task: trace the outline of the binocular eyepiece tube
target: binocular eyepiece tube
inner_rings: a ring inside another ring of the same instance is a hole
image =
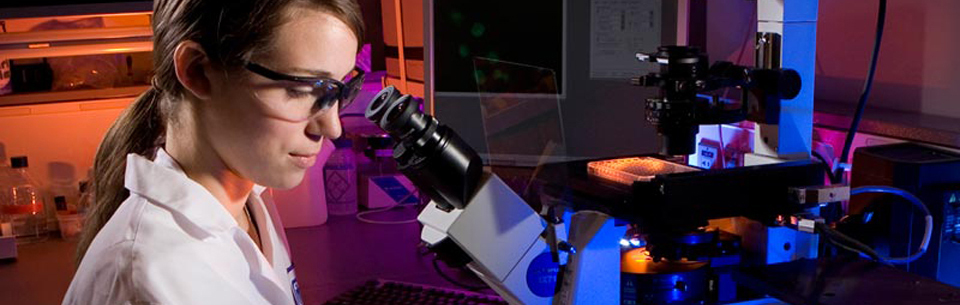
[[[421,110],[421,102],[409,95],[401,94],[393,85],[385,88],[374,97],[365,111],[365,117],[388,133],[396,143],[393,154],[394,159],[398,162],[398,169],[406,176],[424,193],[444,209],[464,208],[476,191],[482,176],[482,161],[477,153],[452,130]]]

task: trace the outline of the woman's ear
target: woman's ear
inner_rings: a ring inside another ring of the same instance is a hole
[[[179,81],[186,90],[193,95],[202,100],[208,99],[211,95],[211,87],[212,81],[205,72],[210,68],[210,61],[206,54],[197,42],[186,40],[179,43],[175,50],[174,59],[174,63],[176,75]]]

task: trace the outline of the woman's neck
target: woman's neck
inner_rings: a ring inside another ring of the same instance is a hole
[[[239,224],[243,224],[245,204],[254,186],[253,182],[238,175],[225,164],[219,155],[204,141],[200,141],[194,136],[185,136],[181,124],[168,124],[167,131],[165,149],[170,156],[178,163],[188,177],[198,183],[210,192],[227,210]]]

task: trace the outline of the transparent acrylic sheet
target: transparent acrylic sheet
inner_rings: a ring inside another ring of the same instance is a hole
[[[474,65],[485,138],[491,164],[524,165],[536,165],[548,160],[565,156],[566,152],[558,89],[554,70],[535,66],[480,57],[474,59]]]
[[[537,189],[536,180],[544,172],[540,170],[544,164],[568,161],[561,111],[559,88],[554,70],[537,66],[488,58],[475,57],[473,62],[478,92],[489,163],[495,167],[511,166],[535,168],[528,181],[517,181],[523,185],[522,195],[529,200],[533,189]],[[566,177],[566,172],[549,171],[554,178]]]

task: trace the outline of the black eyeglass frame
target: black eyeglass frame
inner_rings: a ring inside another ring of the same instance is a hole
[[[343,110],[352,103],[362,88],[365,76],[365,72],[357,68],[352,69],[358,73],[346,83],[340,81],[335,79],[327,78],[308,77],[289,75],[275,71],[255,63],[250,62],[245,65],[246,70],[275,81],[287,81],[301,83],[311,86],[316,90],[323,90],[325,86],[333,84],[338,92],[333,95],[326,94],[318,98],[314,104],[312,109],[312,113],[321,110],[330,109],[336,101],[340,101],[339,110]]]

